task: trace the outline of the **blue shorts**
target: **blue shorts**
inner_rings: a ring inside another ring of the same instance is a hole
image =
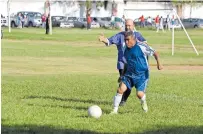
[[[139,78],[135,78],[128,76],[123,76],[122,75],[121,80],[127,87],[127,88],[131,90],[133,86],[135,87],[137,91],[141,91],[145,92],[148,82],[148,78],[142,77],[138,79]]]

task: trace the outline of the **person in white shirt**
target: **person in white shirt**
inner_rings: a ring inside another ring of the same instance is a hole
[[[169,16],[170,15],[167,15],[166,22],[166,30],[168,27],[169,32],[170,30],[171,20]]]
[[[148,26],[152,26],[152,20],[150,16],[149,16],[147,20],[147,24]]]
[[[163,33],[164,31],[164,27],[163,26],[164,20],[162,16],[160,18],[159,29],[162,29]],[[159,32],[159,30],[156,31]]]

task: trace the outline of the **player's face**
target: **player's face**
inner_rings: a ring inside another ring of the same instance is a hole
[[[134,40],[133,36],[126,36],[125,38],[125,42],[128,48],[131,48],[134,44]]]
[[[125,25],[125,31],[133,31],[134,29],[134,27],[133,22],[127,21]]]

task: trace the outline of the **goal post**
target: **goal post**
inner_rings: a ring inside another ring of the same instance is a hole
[[[162,16],[170,14],[173,16],[175,16],[178,20],[178,21],[183,29],[185,33],[193,48],[196,54],[199,55],[199,54],[193,42],[184,26],[180,18],[177,13],[174,9],[124,9],[123,15],[124,13],[125,17],[125,18],[129,18],[133,19],[131,18],[136,19],[131,16],[133,16],[136,14],[131,14],[130,16],[129,12],[127,15],[127,12],[132,11],[130,12],[134,11],[138,12],[138,11],[140,12],[145,11],[149,12],[153,12],[153,15],[157,15],[160,14],[160,11],[165,11],[165,13],[162,12],[163,15]],[[174,35],[175,35],[174,31],[174,27],[172,24],[172,42],[171,40],[172,44],[171,42],[172,55],[174,55],[174,48],[175,42],[174,44],[175,40]],[[140,17],[142,14],[143,13],[139,13]]]

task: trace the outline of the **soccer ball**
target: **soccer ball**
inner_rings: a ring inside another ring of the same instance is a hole
[[[102,111],[100,107],[96,105],[92,105],[94,106],[90,106],[88,109],[88,115],[91,117],[98,118],[102,115]]]

